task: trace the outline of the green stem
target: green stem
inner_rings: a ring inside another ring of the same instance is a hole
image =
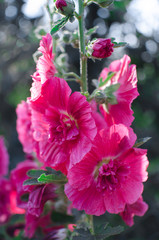
[[[51,12],[49,5],[49,1],[47,1],[46,8],[48,12],[50,19],[50,26],[52,27],[54,23],[53,20],[53,16],[55,12],[55,9]],[[55,40],[54,36],[52,36],[53,40],[53,52],[55,55],[55,59],[56,57],[56,38]]]
[[[79,15],[78,19],[79,25],[79,30],[80,50],[80,66],[81,82],[81,88],[83,92],[86,92],[87,90],[87,57],[85,53],[85,45],[84,28],[84,4],[83,0],[78,0],[79,6]]]

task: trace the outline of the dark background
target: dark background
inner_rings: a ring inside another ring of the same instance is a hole
[[[159,240],[159,56],[158,52],[159,44],[159,32],[153,32],[152,35],[146,36],[137,30],[135,25],[132,21],[127,22],[125,16],[127,11],[127,7],[130,1],[120,1],[116,8],[112,6],[108,9],[100,11],[98,6],[94,4],[90,5],[87,10],[86,21],[86,27],[90,28],[97,24],[99,28],[95,37],[105,38],[108,37],[114,37],[118,39],[120,33],[120,40],[130,39],[131,43],[126,48],[115,50],[111,58],[105,61],[88,61],[89,81],[89,91],[93,91],[92,79],[97,79],[102,68],[108,65],[112,60],[121,58],[126,53],[131,57],[132,63],[137,65],[138,75],[138,88],[140,95],[133,103],[133,107],[135,119],[133,123],[134,130],[139,138],[146,137],[153,137],[150,141],[142,146],[148,149],[148,154],[150,165],[148,169],[149,173],[149,178],[146,184],[143,196],[145,201],[149,204],[149,209],[145,216],[141,218],[135,218],[135,225],[131,228],[125,227],[125,232],[118,237],[112,238],[123,240],[127,239],[132,240]],[[33,60],[32,55],[38,48],[39,41],[36,37],[34,31],[38,26],[42,16],[31,18],[26,17],[21,10],[25,2],[18,0],[10,0],[6,1],[0,0],[0,135],[4,136],[6,140],[6,144],[10,155],[10,169],[14,168],[19,161],[23,161],[25,157],[18,139],[16,131],[16,115],[15,110],[17,105],[21,100],[25,100],[30,94],[29,90],[32,82],[30,76],[35,70],[35,64]],[[69,68],[79,72],[79,57],[78,50],[72,47],[67,45],[66,49],[68,53]],[[120,217],[116,216],[110,216],[112,225],[120,222]],[[74,90],[80,88],[72,83]],[[118,35],[112,36],[111,33],[115,33]]]

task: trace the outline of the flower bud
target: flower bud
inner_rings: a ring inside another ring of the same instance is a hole
[[[55,4],[56,6],[56,7],[60,13],[64,15],[69,16],[73,15],[73,13],[75,9],[75,5],[73,0],[56,0]]]
[[[99,5],[99,6],[104,8],[109,6],[109,5],[113,3],[114,0],[94,0],[93,2]]]
[[[111,41],[111,39],[104,39],[100,38],[95,40],[91,42],[90,42],[87,48],[87,53],[88,57],[92,56],[94,58],[100,59],[109,57],[109,55],[110,57],[113,51],[113,47],[114,45]]]
[[[93,92],[93,93],[95,101],[99,104],[102,104],[106,102],[106,96],[104,92],[105,91],[99,90],[98,89]]]

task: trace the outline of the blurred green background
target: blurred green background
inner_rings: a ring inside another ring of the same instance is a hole
[[[125,48],[116,49],[113,54],[109,59],[101,61],[94,61],[89,60],[88,64],[89,76],[89,91],[93,91],[92,79],[97,79],[103,67],[107,66],[113,60],[121,58],[124,54],[128,54],[132,58],[132,63],[137,65],[138,79],[138,88],[140,95],[133,103],[133,107],[135,119],[133,123],[133,127],[135,132],[139,138],[146,137],[153,137],[143,147],[148,149],[148,156],[150,161],[149,172],[149,179],[145,185],[145,190],[143,195],[144,199],[149,205],[149,209],[146,215],[141,218],[135,218],[135,225],[131,228],[126,228],[126,230],[121,236],[113,238],[123,240],[159,240],[159,53],[159,0],[126,0],[124,1],[118,1],[108,9],[99,8],[96,4],[91,4],[86,10],[86,27],[90,28],[98,25],[97,35],[92,36],[100,38],[115,37],[116,41],[126,41],[129,45]],[[17,105],[21,100],[25,100],[30,94],[29,90],[32,82],[30,75],[35,71],[35,63],[31,55],[37,50],[39,42],[34,32],[37,27],[43,25],[46,29],[48,26],[48,17],[45,5],[46,1],[28,0],[0,0],[0,135],[4,135],[10,156],[10,169],[16,166],[17,162],[23,161],[25,157],[18,139],[16,131],[16,115],[15,110]],[[66,44],[66,50],[68,54],[69,69],[79,73],[79,55],[78,50]],[[121,221],[118,216],[109,216],[114,223]],[[71,30],[76,28],[77,25],[74,21],[74,27],[67,25],[66,29]],[[74,90],[80,89],[76,84],[70,83]]]

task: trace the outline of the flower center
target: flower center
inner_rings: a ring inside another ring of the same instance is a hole
[[[60,114],[58,122],[55,127],[54,127],[51,132],[53,133],[51,135],[53,136],[54,140],[60,143],[61,141],[61,143],[65,141],[75,140],[78,136],[79,135],[79,131],[78,126],[75,120],[71,117],[65,114]]]
[[[126,180],[127,176],[129,173],[129,166],[121,165],[121,163],[119,161],[111,159],[108,163],[103,163],[103,165],[99,167],[98,172],[97,180],[97,184],[96,186],[98,191],[101,191],[99,192],[106,190],[110,191],[114,191],[115,189],[120,187],[122,182],[123,182]]]

